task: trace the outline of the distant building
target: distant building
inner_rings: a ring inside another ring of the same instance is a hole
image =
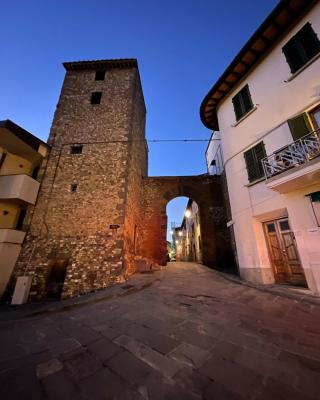
[[[289,0],[280,2],[248,41],[204,99],[200,111],[202,121],[209,129],[220,132],[224,163],[232,214],[228,224],[234,228],[240,273],[243,278],[252,281],[266,283],[280,283],[307,286],[315,293],[320,293],[320,103],[319,81],[320,61],[320,3],[316,1],[299,1]]]
[[[34,205],[36,201],[39,189],[42,174],[40,170],[43,160],[49,152],[49,146],[19,126],[9,120],[0,121],[0,298],[2,297],[12,273],[15,264],[20,252],[22,244],[24,240],[26,227],[25,221],[27,213],[30,211],[30,205]]]
[[[202,262],[202,245],[200,224],[199,209],[197,203],[190,199],[189,198],[186,208],[184,217],[180,227],[173,230],[173,241],[176,247],[176,255],[177,261]]]
[[[221,175],[224,169],[223,163],[224,163],[221,143],[220,132],[218,131],[213,131],[206,150],[205,153],[208,172],[211,175]]]

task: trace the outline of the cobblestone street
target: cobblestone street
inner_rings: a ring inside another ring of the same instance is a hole
[[[134,276],[124,285],[110,288],[91,296],[69,301],[40,305],[28,305],[16,310],[3,305],[0,317],[0,400],[12,399],[88,399],[92,400],[109,399],[175,399],[215,399],[219,400],[238,399],[291,399],[319,399],[320,363],[320,305],[258,290],[226,279],[219,273],[195,263],[171,263],[162,271]]]

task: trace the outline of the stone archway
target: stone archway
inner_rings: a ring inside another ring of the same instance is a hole
[[[191,198],[198,204],[200,211],[200,220],[202,239],[203,263],[208,266],[216,268],[223,267],[226,262],[231,259],[231,252],[224,213],[223,196],[220,177],[205,175],[196,176],[148,177],[143,179],[142,217],[141,224],[141,235],[139,243],[139,254],[161,265],[166,265],[166,236],[167,222],[166,207],[168,202],[174,198],[179,196],[183,196]]]

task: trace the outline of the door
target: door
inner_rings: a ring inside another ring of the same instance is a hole
[[[68,259],[59,259],[57,260],[51,260],[49,264],[50,271],[48,276],[46,288],[46,297],[53,299],[60,299],[62,293],[64,282],[66,275],[66,270],[68,263]]]
[[[294,233],[291,231],[288,218],[283,218],[281,219],[267,222],[264,224],[269,253],[275,277],[275,281],[278,283],[284,283],[302,286],[307,286],[303,270],[298,255]]]
[[[313,124],[314,129],[316,130],[320,129],[320,106],[318,106],[318,107],[314,109],[310,112],[310,116]]]

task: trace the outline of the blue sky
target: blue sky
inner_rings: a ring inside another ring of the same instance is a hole
[[[42,139],[47,138],[64,76],[64,70],[61,63],[65,61],[117,58],[137,58],[139,66],[147,109],[147,139],[184,138],[210,138],[210,131],[203,126],[199,117],[199,109],[202,99],[246,41],[276,4],[277,0],[244,0],[240,1],[232,0],[124,0],[117,2],[113,0],[11,0],[2,2],[1,7],[0,37],[2,60],[0,67],[1,94],[0,99],[0,119],[9,118]],[[149,175],[192,175],[206,172],[204,154],[206,143],[173,144],[169,143],[151,144],[149,146]],[[170,219],[178,218],[182,211],[178,210]]]

